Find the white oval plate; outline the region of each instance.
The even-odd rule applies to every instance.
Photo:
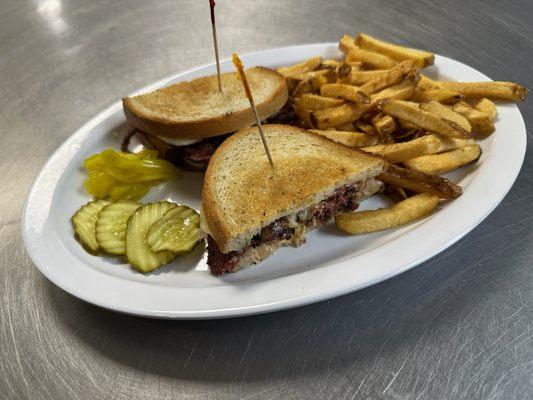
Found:
[[[38,269],[51,281],[74,296],[99,306],[126,313],[151,317],[193,319],[238,316],[290,308],[330,298],[360,289],[392,277],[417,265],[447,248],[479,224],[500,202],[511,187],[520,169],[526,149],[526,131],[519,109],[513,104],[498,105],[499,116],[496,122],[496,132],[482,143],[483,155],[477,164],[455,172],[448,177],[463,186],[464,194],[429,217],[398,229],[352,237],[341,235],[331,225],[311,233],[306,244],[298,249],[282,249],[262,263],[218,278],[209,274],[201,245],[191,254],[183,257],[151,274],[142,275],[116,258],[89,255],[75,240],[69,217],[90,198],[81,186],[85,176],[81,168],[84,158],[108,147],[119,147],[119,135],[127,129],[120,102],[117,102],[76,131],[51,157],[33,184],[27,198],[22,221],[23,239],[29,254]],[[259,65],[269,67],[292,64],[313,56],[340,57],[336,43],[327,43],[288,47],[253,53],[242,57],[246,67]],[[144,202],[168,199],[199,208],[202,173],[186,173],[185,178],[151,191]],[[430,76],[459,81],[479,81],[490,80],[487,76],[461,63],[438,55],[434,66],[426,70]],[[140,91],[144,92],[172,83],[215,73],[214,64],[197,68],[162,80]],[[365,202],[360,209],[374,208],[383,205],[386,200],[376,197]],[[234,70],[229,59],[222,62],[223,72]]]

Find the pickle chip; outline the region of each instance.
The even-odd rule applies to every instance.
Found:
[[[170,251],[179,254],[189,253],[203,236],[200,226],[199,214],[194,210],[186,206],[178,206],[166,212],[164,216],[153,224],[149,230],[146,239],[148,245],[153,252]]]
[[[141,272],[145,273],[150,272],[161,266],[170,262],[175,258],[177,254],[173,252],[167,251],[156,253],[152,251],[146,242],[146,236],[152,224],[162,218],[166,212],[178,206],[174,203],[164,201],[154,203],[145,205],[137,209],[127,222],[126,237],[126,256],[129,263],[135,268]]]
[[[96,239],[99,245],[106,253],[116,255],[124,255],[126,246],[125,241],[127,222],[129,217],[142,205],[134,201],[128,200],[123,200],[107,205],[100,211],[96,224]]]
[[[96,238],[96,222],[101,210],[111,202],[107,200],[101,199],[99,200],[91,201],[77,211],[72,218],[72,222],[74,226],[74,230],[79,240],[84,246],[88,250],[93,253],[97,253],[100,247]]]

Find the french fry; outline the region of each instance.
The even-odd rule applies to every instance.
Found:
[[[384,192],[390,199],[397,203],[408,198],[409,197],[406,192],[405,189],[388,184],[386,184]]]
[[[294,111],[295,113],[298,117],[300,121],[300,127],[306,129],[314,128],[315,127],[313,123],[311,115],[313,113],[309,110],[305,110],[295,104]]]
[[[466,117],[470,123],[472,127],[472,131],[479,137],[485,137],[489,135],[494,132],[495,128],[494,124],[491,117],[487,114],[478,110],[467,103],[463,102],[459,102],[452,107],[453,111],[462,115]]]
[[[362,147],[371,145],[377,143],[379,139],[377,136],[372,136],[365,133],[359,132],[344,131],[332,130],[310,130],[310,132],[314,133],[349,147]]]
[[[446,89],[439,89],[419,90],[417,85],[417,88],[411,100],[417,102],[425,102],[436,101],[445,104],[454,104],[458,102],[464,100],[465,96],[458,92],[453,91]]]
[[[341,131],[357,132],[357,128],[355,127],[353,123],[347,123],[343,124],[336,126],[335,127],[336,130]]]
[[[475,144],[469,146],[458,148],[444,153],[422,156],[403,162],[406,166],[412,169],[426,173],[426,174],[437,175],[445,173],[463,166],[475,161],[480,157],[482,152],[480,146]]]
[[[411,80],[406,80],[400,83],[389,87],[371,95],[371,105],[382,101],[389,100],[404,100],[410,98],[413,94],[415,89],[415,85]]]
[[[360,87],[361,91],[369,95],[383,89],[387,87],[398,83],[402,81],[407,75],[411,74],[414,70],[414,61],[408,60],[400,63],[396,66],[388,70],[388,73],[381,76],[373,80],[366,83]]]
[[[390,208],[386,208],[349,213],[342,213],[335,218],[336,225],[345,232],[351,234],[359,234],[380,231],[400,226],[416,220],[426,216],[435,210],[438,206],[440,199],[434,195],[425,193],[410,197],[394,205]]]
[[[354,49],[356,47],[355,42],[355,38],[347,34],[344,34],[339,41],[339,48],[343,53],[348,54],[349,51]]]
[[[385,114],[380,113],[374,117],[371,121],[376,131],[381,139],[381,141],[385,143],[392,142],[392,134],[396,131],[397,127],[396,122],[394,118]]]
[[[439,85],[437,81],[433,80],[422,74],[420,74],[420,79],[417,85],[417,89],[424,90],[434,90],[443,89],[443,87]]]
[[[485,97],[490,99],[516,102],[519,101],[523,101],[527,95],[528,91],[527,89],[514,82],[500,82],[496,81],[482,82],[462,82],[438,81],[437,84],[446,89],[456,91],[464,95],[468,98],[481,98]]]
[[[358,128],[365,133],[369,135],[376,136],[377,133],[374,127],[373,126],[360,121],[358,121],[355,123],[357,128]]]
[[[469,138],[470,136],[469,132],[465,130],[455,123],[451,121],[445,120],[434,114],[420,109],[417,103],[396,100],[384,102],[382,108],[384,112],[394,117],[405,120],[414,124],[421,128],[438,133],[445,136],[460,138]]]
[[[349,51],[347,56],[347,60],[352,61],[359,61],[363,63],[363,65],[367,65],[373,68],[383,69],[387,69],[392,68],[396,64],[394,60],[385,55],[371,51],[363,49],[359,47],[355,47]]]
[[[302,96],[303,94],[312,93],[314,90],[313,85],[312,85],[310,80],[306,80],[304,81],[300,81],[295,87],[291,94],[292,97],[295,98]]]
[[[360,71],[352,68],[351,71],[350,79],[349,83],[356,85],[362,85],[371,81],[382,78],[390,74],[390,70],[386,69],[366,71]]]
[[[336,83],[332,83],[320,86],[320,94],[326,97],[339,98],[347,100],[358,103],[367,104],[371,101],[368,96],[357,87],[351,85]]]
[[[405,142],[386,144],[380,144],[373,146],[363,148],[364,151],[384,157],[391,163],[396,163],[405,161],[424,155],[436,153],[440,147],[440,140],[434,135],[427,135],[420,138]]]
[[[309,110],[313,111],[320,110],[327,108],[338,106],[344,103],[343,99],[338,99],[327,97],[325,97],[309,93],[306,93],[296,98],[295,101],[296,106],[304,110]]]
[[[313,71],[319,68],[322,62],[322,57],[313,57],[301,63],[296,64],[288,67],[279,67],[276,71],[282,75],[286,77],[290,77],[295,76],[309,72]]]
[[[341,63],[340,61],[332,59],[325,59],[327,60],[323,60],[321,65],[320,68],[323,69],[334,69],[338,68]]]
[[[413,60],[419,68],[423,68],[434,63],[434,55],[430,52],[404,47],[379,40],[363,33],[359,33],[359,34],[355,41],[358,46],[364,49],[376,52],[387,56],[396,61]]]
[[[339,106],[315,111],[311,113],[311,121],[317,128],[322,130],[334,127],[345,123],[349,123],[354,121],[361,117],[369,108],[369,105],[362,105],[355,103],[348,103]]]
[[[486,98],[483,98],[478,101],[474,107],[478,110],[488,115],[493,121],[497,115],[497,109],[495,104],[490,100]]]
[[[291,75],[289,79],[301,80],[299,81],[307,80],[311,80],[311,79],[319,77],[323,75],[329,74],[331,73],[331,69],[318,69],[320,70],[316,70],[298,74]]]
[[[383,172],[378,177],[378,179],[388,184],[410,190],[417,193],[430,193],[444,199],[453,199],[459,197],[462,193],[461,187],[451,182],[445,178],[440,177],[436,175],[431,175],[418,171],[407,168],[403,168],[392,164],[387,164]]]
[[[449,107],[441,104],[435,101],[432,101],[428,103],[421,103],[419,107],[423,110],[431,112],[446,120],[454,122],[466,131],[470,133],[472,129],[471,125],[466,117],[454,111]]]
[[[311,78],[309,81],[313,91],[318,91],[323,85],[336,82],[337,76],[337,74],[335,70],[328,70],[327,72],[318,76]]]
[[[349,65],[351,66],[353,71],[357,71],[361,69],[362,65],[362,62],[347,60],[344,61],[344,62]]]

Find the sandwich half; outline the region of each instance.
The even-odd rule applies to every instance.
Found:
[[[242,84],[235,73],[224,73],[221,77],[223,91],[219,93],[216,75],[202,77],[191,81],[179,83],[137,96],[123,98],[124,113],[130,125],[138,131],[144,144],[158,150],[162,156],[168,158],[183,167],[189,166],[193,169],[205,169],[210,157],[226,135],[254,124],[254,116],[244,92]],[[285,78],[277,72],[261,67],[255,67],[246,71],[250,86],[253,93],[260,119],[264,120],[277,114],[287,102],[288,92]]]
[[[339,213],[355,210],[361,200],[381,190],[384,185],[375,178],[383,170],[384,162],[381,158],[342,145],[292,126],[272,124],[263,126],[267,142],[274,161],[274,169],[270,167],[256,127],[244,129],[231,136],[216,150],[207,168],[202,195],[201,228],[208,233],[207,240],[208,264],[212,273],[218,275],[235,271],[250,264],[260,262],[280,247],[289,246],[297,247],[305,242],[307,232],[329,222]]]

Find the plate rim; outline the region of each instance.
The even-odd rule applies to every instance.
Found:
[[[402,273],[426,261],[457,242],[482,222],[501,202],[512,187],[522,167],[525,156],[527,144],[527,132],[521,112],[515,104],[511,105],[517,112],[518,122],[522,131],[521,142],[516,146],[521,153],[514,164],[508,184],[476,220],[471,222],[468,228],[431,251],[420,257],[395,269],[392,273],[386,274],[358,285],[345,285],[339,290],[333,290],[302,296],[295,296],[289,299],[239,307],[229,307],[203,310],[179,311],[161,311],[146,309],[133,309],[127,306],[107,303],[96,296],[91,297],[74,289],[52,275],[50,269],[39,264],[37,255],[29,237],[28,220],[28,212],[31,196],[39,182],[64,148],[79,135],[92,129],[117,112],[121,105],[121,99],[114,102],[79,127],[63,142],[59,146],[46,161],[28,189],[22,212],[22,221],[21,226],[23,242],[29,256],[36,268],[48,279],[57,286],[74,296],[80,299],[103,308],[127,314],[154,318],[175,319],[202,319],[225,318],[257,314],[287,309],[314,303],[353,292],[386,280]],[[169,75],[132,92],[130,95],[147,91],[160,87],[170,80],[179,78],[207,68],[213,67],[214,63],[208,63]],[[337,46],[336,42],[304,44],[267,49],[244,54],[242,58],[265,56],[269,53],[321,46],[325,50],[331,46]],[[472,69],[489,79],[485,74],[468,65],[456,60],[435,54],[437,59],[446,59],[460,64]],[[56,187],[57,183],[51,190],[53,198]],[[226,58],[220,62],[228,62],[231,58]],[[339,264],[344,261],[334,261],[333,264]]]

